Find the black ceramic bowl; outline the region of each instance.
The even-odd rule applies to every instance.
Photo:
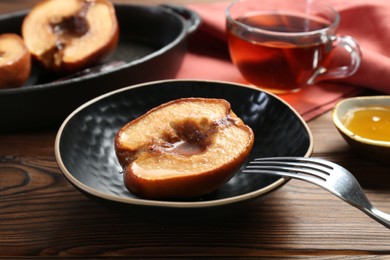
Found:
[[[123,183],[120,166],[117,161],[114,149],[114,139],[117,132],[123,125],[143,114],[150,109],[164,103],[178,98],[189,97],[223,98],[231,103],[233,111],[247,124],[253,129],[255,136],[255,143],[248,160],[258,157],[275,156],[309,156],[312,152],[312,136],[307,125],[297,113],[288,105],[276,96],[260,90],[241,85],[222,82],[200,81],[170,80],[136,85],[111,92],[89,101],[77,109],[64,121],[57,134],[55,145],[55,153],[57,161],[66,178],[76,187],[89,195],[108,201],[134,205],[154,206],[184,208],[196,208],[223,205],[246,200],[269,193],[284,184],[288,179],[272,176],[251,174],[238,172],[231,180],[214,192],[208,195],[184,201],[169,201],[147,200],[139,198],[127,191]]]
[[[91,99],[109,91],[134,84],[147,81],[173,78],[180,67],[186,51],[188,35],[197,29],[200,23],[200,17],[195,13],[182,7],[168,6],[116,5],[115,9],[119,24],[120,34],[119,43],[112,57],[105,64],[65,77],[60,77],[47,72],[34,63],[32,69],[31,76],[23,87],[10,89],[0,89],[0,132],[20,131],[48,127],[58,127],[68,114],[82,104]],[[27,11],[0,16],[0,33],[12,32],[20,34],[21,26]]]

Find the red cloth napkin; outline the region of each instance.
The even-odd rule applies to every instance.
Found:
[[[353,36],[360,44],[363,55],[362,65],[355,75],[346,79],[310,86],[297,93],[279,95],[300,113],[303,117],[307,121],[329,110],[342,98],[358,95],[364,88],[370,88],[390,95],[390,50],[388,46],[390,42],[390,0],[357,0],[351,1],[327,0],[333,7],[340,12],[341,20],[338,34]],[[200,29],[190,37],[189,50],[185,57],[184,62],[177,76],[180,79],[203,79],[227,81],[248,84],[240,74],[238,70],[231,62],[226,43],[225,26],[225,10],[230,2],[219,2],[204,4],[192,4],[187,7],[198,13],[203,19]]]

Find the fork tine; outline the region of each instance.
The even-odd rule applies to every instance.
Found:
[[[283,171],[279,169],[277,170],[264,169],[252,168],[248,168],[241,171],[244,173],[248,173],[265,174],[274,175],[284,177],[288,177],[297,179],[319,185],[324,182],[322,177],[322,180],[318,177],[313,176],[315,175],[310,175],[298,174],[295,172]]]
[[[257,158],[253,160],[255,161],[270,162],[298,162],[306,163],[304,165],[320,166],[324,168],[320,171],[327,172],[327,170],[331,170],[334,169],[334,164],[328,161],[323,160],[318,158],[295,157],[270,157],[266,158]]]
[[[246,173],[256,173],[271,174],[281,176],[285,176],[302,180],[310,182],[314,182],[315,184],[323,186],[323,183],[326,181],[330,174],[329,171],[332,170],[332,166],[328,165],[328,162],[311,158],[309,159],[304,158],[286,157],[272,157],[270,158],[258,158],[250,162],[249,164],[243,172]]]
[[[308,170],[304,170],[292,167],[269,166],[249,165],[251,166],[246,166],[248,167],[241,172],[246,173],[251,173],[264,174],[275,175],[284,177],[288,177],[302,180],[313,183],[318,185],[323,186],[326,180],[325,176],[319,174],[314,171]]]
[[[284,171],[307,174],[319,177],[324,180],[330,175],[329,171],[332,170],[332,167],[320,161],[313,161],[313,159],[307,160],[309,159],[301,158],[280,157],[282,158],[262,158],[256,159],[250,163],[247,167],[247,169],[259,169],[278,170],[282,169]]]

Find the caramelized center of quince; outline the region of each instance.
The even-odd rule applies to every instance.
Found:
[[[166,131],[162,134],[162,138],[158,141],[153,141],[147,148],[148,152],[161,152],[174,153],[183,156],[190,156],[202,153],[212,144],[216,133],[218,130],[218,124],[205,118],[197,120],[190,118],[178,121],[171,122],[171,129]]]
[[[65,17],[61,17],[58,22],[54,20],[50,22],[51,30],[60,38],[67,38],[80,37],[87,33],[89,29],[89,25],[86,19],[86,15],[91,4],[92,3],[84,1],[81,6],[80,10],[73,15]]]
[[[86,34],[89,30],[89,26],[88,22],[86,18],[87,13],[92,3],[91,1],[83,1],[79,10],[71,16],[52,18],[52,21],[50,23],[50,28],[57,38],[54,46],[42,55],[45,57],[45,61],[50,64],[54,64],[58,66],[61,64],[63,55],[63,49],[71,42],[73,38],[77,38],[81,37]]]

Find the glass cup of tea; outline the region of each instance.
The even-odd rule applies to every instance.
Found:
[[[336,34],[340,19],[338,12],[328,5],[317,0],[236,0],[231,3],[226,11],[226,25],[229,50],[232,61],[236,65],[243,76],[248,82],[258,87],[274,93],[285,93],[298,91],[304,87],[324,80],[347,77],[355,73],[361,63],[361,54],[359,46],[356,40],[349,36],[340,36]]]

